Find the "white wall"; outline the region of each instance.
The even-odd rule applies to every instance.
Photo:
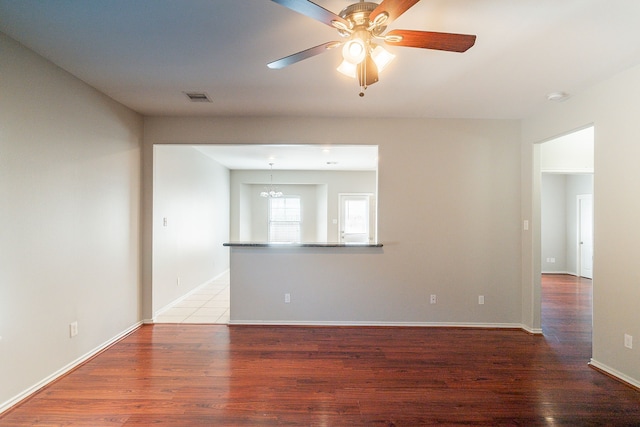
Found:
[[[338,193],[376,193],[376,171],[274,171],[274,184],[286,194],[301,195],[303,204],[303,220],[302,241],[307,242],[337,242],[339,237],[338,224],[332,223],[339,216]],[[260,197],[259,194],[269,182],[269,173],[265,171],[235,170],[231,172],[231,241],[267,241],[268,222],[267,199]],[[239,218],[246,218],[242,223]]]
[[[210,281],[229,269],[229,249],[221,245],[229,240],[229,170],[193,147],[183,146],[157,146],[154,151],[153,284],[153,311],[155,315],[173,302],[199,286]]]
[[[636,118],[640,106],[640,67],[634,67],[564,102],[550,105],[543,111],[523,122],[523,218],[533,219],[533,226],[540,224],[534,220],[540,208],[535,199],[539,196],[539,189],[535,179],[537,143],[591,124],[595,125],[594,228],[593,327],[593,364],[640,387],[640,345],[628,350],[624,345],[624,334],[630,334],[637,342],[640,335],[640,311],[637,306],[640,299],[640,272],[637,261],[640,257],[640,248],[637,243],[637,220],[640,215],[640,194],[636,190],[640,184],[640,170],[637,166],[637,160],[640,156],[640,121]],[[523,277],[523,292],[535,296],[539,289],[534,277],[540,273],[538,235],[535,226],[530,237],[523,242],[523,261],[534,259],[533,266]]]
[[[135,325],[141,320],[140,255],[140,146],[142,138],[142,118],[0,33],[0,117],[2,121],[0,134],[0,285],[0,410],[73,362]],[[70,339],[69,323],[78,321],[79,335]]]
[[[541,154],[540,159],[542,172],[555,173],[594,173],[594,129],[591,125],[585,128],[559,137],[544,143],[541,148]]]
[[[542,252],[542,273],[567,273],[567,213],[566,176],[561,174],[542,174],[541,226],[542,240],[541,244]]]
[[[385,245],[381,252],[340,257],[340,262],[324,263],[334,257],[316,253],[307,262],[323,268],[327,279],[336,279],[329,290],[314,284],[322,278],[314,277],[302,291],[315,295],[283,320],[280,303],[282,296],[276,279],[267,277],[254,268],[253,273],[266,290],[271,288],[274,304],[266,303],[261,314],[269,319],[295,321],[298,313],[309,313],[309,320],[330,319],[334,321],[401,322],[519,326],[522,322],[520,248],[520,126],[518,121],[482,120],[429,120],[411,119],[361,120],[295,118],[185,118],[152,117],[145,119],[145,144],[235,144],[262,143],[269,144],[291,141],[296,144],[362,144],[379,146],[378,192],[379,224],[379,240]],[[334,298],[345,302],[353,310],[347,319],[344,309],[331,304]],[[438,294],[438,303],[434,306],[427,303],[430,294]],[[262,296],[254,293],[248,303],[255,304]],[[485,296],[486,305],[480,306],[477,302],[480,294]],[[232,284],[238,272],[231,266]]]

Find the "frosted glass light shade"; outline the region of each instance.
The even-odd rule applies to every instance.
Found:
[[[349,62],[345,60],[343,60],[341,64],[337,67],[337,71],[348,77],[355,78],[356,76],[356,69],[357,65]]]
[[[381,72],[395,57],[395,55],[384,49],[382,46],[378,45],[372,50],[371,56],[378,68],[378,72]]]
[[[345,43],[342,51],[344,60],[353,64],[357,64],[363,61],[366,55],[366,48],[365,44],[360,38],[355,38]]]

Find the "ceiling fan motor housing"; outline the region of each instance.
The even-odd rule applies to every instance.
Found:
[[[352,29],[356,29],[358,27],[371,28],[371,22],[369,19],[370,14],[378,7],[378,3],[368,2],[358,2],[348,6],[340,12],[339,16],[351,23]],[[386,26],[376,26],[370,30],[375,36],[380,35],[386,28]],[[344,36],[348,36],[349,34],[346,30],[343,34],[342,30],[340,33]]]

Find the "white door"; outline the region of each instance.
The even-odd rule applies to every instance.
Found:
[[[577,195],[578,205],[578,248],[579,272],[580,276],[591,279],[593,276],[592,268],[593,264],[593,206],[592,195]]]
[[[340,216],[340,222],[339,224],[340,230],[339,238],[341,243],[369,243],[370,231],[370,204],[371,194],[339,194]]]

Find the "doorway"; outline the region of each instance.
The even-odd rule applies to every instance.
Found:
[[[591,278],[593,243],[592,233],[593,225],[592,220],[593,216],[592,210],[593,179],[592,174],[573,174],[543,173],[541,189],[541,273],[568,274]]]
[[[591,126],[543,143],[540,147],[540,171],[541,189],[540,194],[541,266],[540,270],[543,275],[563,275],[576,278],[584,277],[590,279],[594,276],[592,258],[594,244],[593,233],[594,130]],[[550,302],[545,300],[546,294],[542,289],[541,296],[542,307]],[[544,326],[545,321],[544,317],[545,311],[542,309],[541,320]],[[587,310],[592,311],[591,305]]]

